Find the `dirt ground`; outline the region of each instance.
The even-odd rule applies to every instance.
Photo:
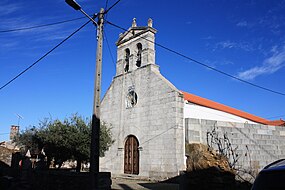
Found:
[[[112,190],[179,190],[179,184],[162,183],[149,181],[138,180],[132,179],[116,178],[112,178]]]

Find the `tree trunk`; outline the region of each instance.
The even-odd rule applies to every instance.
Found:
[[[61,161],[60,159],[58,162],[58,169],[60,169],[63,163],[62,159]]]
[[[52,161],[51,157],[48,156],[47,159],[46,167],[48,167],[45,169],[49,169],[49,168],[54,166],[53,164],[51,167]]]
[[[78,159],[77,160],[76,172],[80,172],[81,170],[81,168],[82,160]]]

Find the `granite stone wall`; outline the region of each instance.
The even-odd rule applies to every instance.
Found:
[[[2,164],[6,164],[7,166],[11,166],[12,155],[13,151],[9,149],[8,149],[5,147],[0,146],[0,161]]]
[[[105,122],[112,127],[112,134],[115,142],[105,156],[100,163],[101,171],[111,171],[113,175],[124,174],[124,146],[128,135],[133,135],[139,140],[139,176],[159,178],[163,178],[175,176],[184,168],[184,147],[183,108],[184,104],[182,95],[177,89],[160,74],[156,65],[150,64],[122,75],[116,76],[104,97],[101,104],[101,120]],[[137,105],[127,108],[127,95],[130,90],[134,90],[137,95]]]

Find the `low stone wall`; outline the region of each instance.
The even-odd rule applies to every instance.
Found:
[[[49,190],[89,190],[90,188],[90,176],[88,172],[84,172],[80,173],[63,171],[39,171],[35,172],[35,177],[33,183],[33,185],[34,189]],[[111,189],[111,173],[107,172],[100,172],[99,175],[99,189],[102,190],[106,190]]]
[[[212,167],[210,168],[198,170],[194,170],[190,172],[186,172],[182,175],[181,175],[179,180],[180,180],[179,190],[187,190],[191,189],[200,190],[209,190],[207,189],[214,190],[249,190],[251,189],[251,185],[250,183],[237,181],[235,180],[235,176],[233,173],[219,170],[217,167]]]
[[[9,166],[11,165],[12,156],[13,150],[8,149],[5,147],[0,146],[0,162]]]
[[[247,170],[255,170],[256,173],[261,170],[265,166],[274,161],[285,157],[285,127],[277,126],[271,126],[255,124],[241,123],[228,122],[208,120],[197,119],[187,118],[185,121],[185,129],[186,139],[187,143],[200,143],[207,144],[207,132],[212,132],[214,128],[216,133],[221,137],[224,135],[226,135],[230,141],[232,146],[237,154],[238,159],[237,166]],[[208,141],[210,141],[209,137]]]
[[[36,171],[37,170],[24,171],[20,172],[20,170],[6,168],[1,170],[0,183],[1,190],[10,189],[8,188],[25,190],[26,189],[51,190],[90,190],[90,176],[88,172],[83,172],[79,173],[70,171],[58,170]],[[99,172],[99,190],[111,190],[111,183],[112,185],[111,176],[111,172]],[[4,181],[3,176],[7,176],[14,177],[9,180]]]

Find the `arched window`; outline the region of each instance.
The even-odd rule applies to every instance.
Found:
[[[141,57],[142,49],[142,45],[143,44],[139,43],[137,45],[137,57],[136,66],[139,67],[141,66]]]
[[[125,51],[125,66],[124,71],[127,72],[129,71],[129,62],[130,54],[130,50],[127,48]]]

